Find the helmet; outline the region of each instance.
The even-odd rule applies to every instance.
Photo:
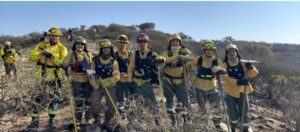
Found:
[[[108,48],[112,47],[112,45],[111,41],[107,39],[104,39],[100,41],[100,48]]]
[[[140,34],[137,38],[136,42],[138,43],[145,42],[150,42],[150,40],[149,36],[144,33],[140,33]]]
[[[84,37],[80,36],[76,38],[75,43],[81,43],[86,44],[86,39]]]
[[[226,46],[226,50],[230,49],[234,49],[238,51],[238,49],[236,45],[232,43],[230,43],[230,44]]]
[[[11,46],[11,42],[10,41],[6,41],[3,43],[7,46]]]
[[[181,35],[175,34],[171,35],[171,37],[170,41],[173,40],[177,40],[182,41],[181,37],[179,36]]]
[[[213,41],[209,41],[205,42],[202,48],[202,50],[210,50],[208,49],[212,50],[216,50],[216,48]]]
[[[55,26],[51,28],[50,28],[48,32],[49,35],[62,36],[64,35],[62,34],[59,27]]]
[[[116,41],[119,43],[123,43],[121,42],[125,43],[129,43],[128,38],[125,34],[122,34],[118,36],[118,40]]]

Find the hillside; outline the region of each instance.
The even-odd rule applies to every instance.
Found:
[[[260,72],[259,76],[252,81],[256,91],[251,97],[251,112],[250,114],[254,131],[296,131],[296,123],[300,119],[299,115],[300,103],[299,104],[300,96],[300,70],[295,67],[300,66],[300,52],[299,54],[300,46],[287,44],[272,44],[261,42],[257,42],[241,40],[235,40],[229,37],[219,40],[213,40],[217,44],[219,57],[223,58],[225,46],[230,42],[236,43],[243,58],[259,60],[262,63],[256,64]],[[23,55],[24,61],[17,62],[18,68],[18,76],[9,80],[4,76],[3,60],[0,61],[1,66],[0,71],[0,123],[1,125],[0,130],[7,130],[20,131],[30,121],[30,117],[26,115],[30,109],[30,90],[35,89],[34,84],[36,81],[33,76],[35,64],[28,61],[28,56],[30,51],[38,41],[37,38],[43,33],[32,33],[27,35],[18,37],[10,36],[0,36],[0,44],[8,39],[12,41],[15,47],[19,48]],[[108,25],[110,26],[96,25],[86,28],[71,28],[74,36],[83,36],[89,39],[89,43],[88,47],[94,53],[98,52],[98,41],[106,35],[112,40],[116,39],[117,35],[124,33],[128,35],[131,43],[131,48],[136,48],[135,39],[139,32],[146,32],[152,40],[151,46],[156,52],[161,52],[167,48],[168,41],[170,34],[159,31],[153,28],[145,29],[140,29],[136,26],[127,26],[115,24]],[[71,122],[69,110],[68,95],[68,79],[65,77],[64,95],[66,101],[60,111],[58,121],[60,125]],[[203,41],[198,42],[184,33],[179,33],[183,39],[184,45],[192,51],[196,55],[202,54],[201,47]],[[193,129],[194,125],[190,125],[190,130],[201,131],[201,130],[214,131],[210,128],[205,128],[207,121],[203,118],[199,118],[204,115],[195,112],[193,119],[202,119],[198,129]],[[151,128],[150,124],[145,123],[141,127],[147,130]],[[44,113],[41,119],[43,123],[47,122],[46,113]],[[65,41],[65,35],[63,41],[69,49],[71,44]],[[194,110],[198,109],[196,104],[193,104]],[[67,35],[67,30],[63,29],[63,33]],[[156,89],[157,93],[160,90]],[[165,117],[163,120],[167,120]]]

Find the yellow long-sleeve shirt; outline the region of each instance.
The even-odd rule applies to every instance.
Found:
[[[47,69],[44,78],[45,76],[45,80],[50,81],[52,81],[56,79],[55,70],[59,79],[62,79],[62,68],[54,68],[54,66],[56,67],[60,67],[64,61],[68,54],[68,51],[65,46],[61,43],[60,42],[55,45],[51,46],[49,41],[45,41],[37,44],[37,46],[31,51],[30,55],[29,60],[35,62],[39,62],[41,65],[37,65],[36,73],[35,74],[38,78],[42,78],[42,65],[44,65],[46,62],[46,58],[42,53],[43,50],[45,50],[52,54],[53,56],[47,60],[47,65],[51,67],[47,67]]]
[[[178,60],[178,56],[182,54],[179,54],[180,52],[185,54],[183,55],[185,56],[190,60],[194,59],[193,58],[193,54],[192,56],[191,50],[190,52],[189,50],[185,48],[181,48],[177,53],[172,53],[170,57],[170,51],[168,50],[163,52],[162,54],[165,58],[165,64],[168,66],[165,66],[164,70],[164,74],[166,74],[173,77],[182,77],[183,75],[183,66],[181,67],[171,67],[167,65],[170,64],[174,61]],[[172,82],[176,84],[177,85],[181,83],[182,81],[182,79],[172,79]],[[171,82],[171,81],[169,77],[166,77],[167,80],[170,84]]]
[[[0,56],[2,57],[4,54],[4,52],[2,48],[0,48]]]
[[[196,88],[200,89],[204,91],[208,91],[213,90],[217,88],[217,82],[216,77],[214,77],[210,80],[203,79],[198,77],[195,75],[196,76],[192,78],[196,78],[195,79],[193,83],[196,87]],[[202,67],[205,68],[212,68],[213,66],[213,60],[217,57],[210,57],[210,58],[205,56],[201,56],[202,58]],[[198,64],[199,56],[197,57],[195,57],[191,63],[191,66],[195,68],[193,68],[191,69],[197,68],[198,71]],[[217,61],[218,65],[222,65],[222,63],[221,59],[217,58]]]
[[[119,67],[118,62],[111,57],[108,59],[104,59],[100,57],[99,57],[95,59],[100,59],[100,61],[102,64],[106,64],[110,63],[111,60],[114,60],[112,66],[112,76],[104,79],[102,79],[102,82],[98,79],[100,78],[97,78],[97,83],[98,81],[100,86],[101,84],[99,83],[102,83],[102,85],[107,88],[112,87],[110,86],[115,86],[116,82],[119,81],[120,77]],[[97,68],[96,67],[95,62],[94,64],[93,62],[93,67]],[[97,70],[96,68],[95,70]]]
[[[135,53],[132,53],[131,57],[130,55],[130,62],[128,68],[128,82],[133,82],[131,81],[137,82],[135,83],[139,86],[142,86],[144,83],[152,81],[150,80],[152,79],[144,80],[136,78],[133,78],[133,76],[134,72],[138,72],[136,71],[135,70],[135,60],[136,62],[135,57]],[[152,55],[152,57],[153,55],[155,59],[162,59],[166,60],[165,59],[164,57],[159,55],[155,52],[153,50]],[[139,52],[138,50],[139,56],[140,54],[141,59],[145,59],[147,56],[148,52],[150,52],[150,50],[147,50],[143,55],[140,50]]]
[[[92,54],[88,52],[89,53],[87,53],[83,51],[79,52],[80,51],[75,51],[75,52],[77,56],[77,61],[79,62],[84,60],[85,59],[87,60],[91,67],[91,69],[93,69],[92,67],[93,59],[92,61],[93,56]],[[79,83],[84,83],[89,81],[88,78],[87,74],[85,73],[76,73],[76,72],[72,70],[71,73],[71,75],[72,81],[81,82]],[[67,57],[69,61],[69,65],[72,67],[76,66],[75,65],[76,60],[74,52],[70,54],[69,57]]]
[[[240,98],[240,93],[244,93],[244,90],[245,86],[241,85],[237,85],[237,79],[227,76],[225,76],[224,79],[224,89],[225,93],[231,96],[238,98]],[[247,71],[249,72],[247,74],[249,78],[253,78],[258,75],[259,72],[256,67],[252,67],[254,68]],[[251,84],[246,86],[246,94],[252,93],[254,90]],[[229,61],[229,65],[231,66],[235,66],[238,65],[238,61],[235,62]],[[244,62],[241,62],[245,75],[246,73],[246,67]],[[225,63],[224,67],[227,69],[227,64]]]

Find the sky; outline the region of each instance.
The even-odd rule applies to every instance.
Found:
[[[114,23],[128,26],[131,25],[138,25],[145,22],[152,22],[156,24],[155,29],[164,32],[173,34],[174,33],[182,32],[192,37],[197,41],[204,39],[221,39],[227,36],[231,36],[237,40],[259,41],[285,43],[300,44],[300,2],[272,2],[252,1],[228,2],[224,1],[214,2],[197,1],[187,2],[172,1],[164,2],[154,1],[150,2],[145,1],[141,2],[135,1],[126,2],[122,1],[92,1],[88,2],[78,1],[69,2],[55,1],[49,2],[44,1],[18,2],[8,2],[0,1],[0,35],[9,35],[18,36],[27,34],[34,31],[41,32],[46,31],[51,27],[55,25],[63,28],[76,27],[80,27],[80,25],[85,25],[88,27],[92,25],[107,25]]]

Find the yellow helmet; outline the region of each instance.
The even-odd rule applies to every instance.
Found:
[[[112,45],[111,41],[107,39],[104,39],[100,41],[100,48],[108,48],[112,47]]]
[[[118,36],[118,38],[117,42],[120,43],[129,43],[128,38],[125,34],[122,34]]]
[[[86,44],[86,39],[84,37],[80,36],[76,38],[75,43],[81,43]]]
[[[202,50],[216,50],[216,48],[213,41],[208,41],[206,42],[205,42],[202,48]]]
[[[226,50],[230,49],[234,49],[238,51],[238,49],[236,45],[232,43],[230,43],[230,44],[226,46]]]
[[[10,41],[6,41],[3,43],[7,46],[11,46],[11,42]]]
[[[172,40],[177,40],[182,41],[182,40],[179,34],[174,34],[172,35],[171,36],[170,42]]]
[[[51,28],[50,28],[48,32],[49,35],[59,36],[63,36],[63,35],[60,30],[60,28],[56,26],[55,26]]]

